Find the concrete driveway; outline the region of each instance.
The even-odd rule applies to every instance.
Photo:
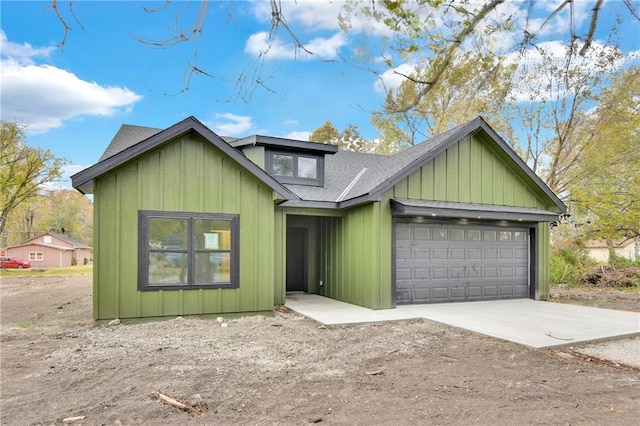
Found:
[[[547,348],[589,342],[610,340],[640,335],[640,314],[638,313],[523,299],[398,306],[396,309],[373,310],[316,295],[302,294],[287,294],[286,307],[325,325],[337,325],[420,319],[438,322],[481,334],[535,348]]]

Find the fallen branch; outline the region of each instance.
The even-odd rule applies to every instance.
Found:
[[[169,396],[158,391],[151,392],[151,397],[156,400],[179,409],[187,413],[194,415],[203,414],[205,410],[205,407],[198,403],[194,404],[191,404],[187,402],[178,400]]]

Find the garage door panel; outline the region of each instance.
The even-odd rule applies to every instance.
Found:
[[[447,287],[436,287],[432,288],[432,294],[431,296],[432,300],[437,301],[448,301],[449,299],[449,288]]]
[[[477,286],[469,286],[468,289],[468,295],[470,299],[481,299],[483,296],[483,291],[484,287],[483,286],[479,286],[475,285]]]
[[[430,240],[431,238],[431,230],[428,228],[414,228],[413,239],[418,241],[423,240]]]
[[[466,249],[467,255],[467,259],[470,260],[481,260],[482,258],[482,250],[479,248],[468,248]]]
[[[474,265],[469,268],[467,268],[467,276],[469,279],[473,279],[482,278],[482,269],[477,267],[478,266]]]
[[[528,267],[522,266],[524,267],[518,267],[514,268],[514,277],[523,278],[528,278],[529,272],[528,274]]]
[[[448,260],[448,250],[445,248],[434,248],[432,251],[432,259],[435,260]]]
[[[513,296],[514,293],[512,285],[501,285],[499,288],[501,297]]]
[[[459,287],[450,287],[450,298],[453,299],[464,299],[466,296],[466,288],[462,286],[457,286]]]
[[[466,278],[466,268],[462,267],[453,267],[449,269],[449,275],[452,280],[456,281],[465,280]]]
[[[411,277],[415,280],[426,280],[430,279],[431,269],[432,268],[414,268],[413,271],[413,277]]]
[[[418,300],[421,301],[417,303],[427,303],[431,298],[431,288],[429,287],[416,287],[418,288],[414,288],[413,294],[414,298],[414,300]]]
[[[500,277],[503,278],[512,278],[514,274],[513,273],[513,268],[511,267],[501,267],[500,270]]]
[[[427,248],[417,247],[415,247],[413,253],[413,259],[418,260],[430,260],[432,256],[431,255],[431,249]]]
[[[483,273],[484,271],[483,276],[485,278],[497,278],[498,276],[498,268],[494,267],[485,267]]]
[[[465,260],[465,254],[466,252],[465,247],[452,247],[450,250],[449,254],[448,259],[453,260]]]
[[[432,273],[431,278],[434,280],[439,280],[448,279],[449,275],[448,272],[449,272],[448,268],[438,267],[435,267],[431,268]]]
[[[509,260],[514,258],[514,256],[513,249],[509,248],[501,248],[499,251],[499,255],[501,260]]]
[[[514,252],[514,257],[515,259],[526,260],[528,259],[528,250],[524,249],[515,249]]]
[[[507,229],[482,225],[457,225],[414,223],[396,224],[396,299],[398,303],[424,303],[520,297],[527,297],[529,292],[529,264],[528,231],[524,229]],[[406,240],[399,240],[400,236]]]

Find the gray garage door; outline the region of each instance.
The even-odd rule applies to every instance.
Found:
[[[395,234],[396,241],[395,258],[396,302],[400,304],[446,302],[529,297],[529,268],[528,229],[522,229],[476,225],[463,225],[412,223],[396,223]]]

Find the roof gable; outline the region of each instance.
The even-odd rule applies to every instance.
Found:
[[[343,206],[353,205],[368,201],[377,200],[386,191],[408,176],[415,172],[429,161],[437,157],[465,137],[483,132],[499,151],[503,153],[513,162],[514,166],[520,169],[530,182],[549,198],[562,212],[566,213],[566,206],[551,190],[489,125],[482,117],[478,117],[469,122],[451,129],[428,140],[390,157],[374,165],[363,173],[358,181],[348,192],[344,198]]]
[[[23,246],[32,245],[44,245],[46,246],[50,245],[55,247],[60,248],[60,246],[65,246],[71,249],[75,249],[82,248],[91,249],[91,247],[85,244],[66,235],[59,234],[51,231],[48,231],[23,241],[8,248],[13,248]],[[58,241],[55,242],[52,240],[50,243],[45,243],[43,239],[45,236],[49,236]]]
[[[226,154],[276,192],[281,199],[300,199],[294,194],[243,155],[224,140],[193,117],[188,118],[166,129],[153,134],[145,139],[132,145],[126,146],[127,140],[129,144],[134,134],[139,135],[144,134],[147,130],[141,130],[135,126],[123,126],[124,130],[119,139],[117,135],[109,146],[108,150],[112,147],[114,151],[121,148],[127,147],[109,156],[106,151],[103,159],[94,165],[76,174],[71,177],[73,187],[83,193],[91,192],[93,188],[93,180],[98,177],[142,155],[151,150],[190,132],[194,132]],[[120,141],[114,144],[116,140]]]

